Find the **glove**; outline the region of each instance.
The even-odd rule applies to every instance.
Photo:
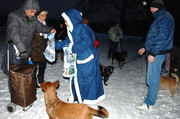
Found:
[[[27,51],[22,52],[20,53],[22,62],[22,64],[28,64],[28,58]]]

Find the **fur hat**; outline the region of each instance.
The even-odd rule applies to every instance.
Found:
[[[150,6],[150,7],[154,7],[160,9],[165,8],[163,0],[153,0]]]

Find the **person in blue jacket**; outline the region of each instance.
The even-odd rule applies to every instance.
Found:
[[[67,26],[67,31],[68,37],[63,41],[59,41],[55,43],[55,49],[57,50],[61,49],[65,46],[69,45],[69,52],[76,54],[75,67],[75,73],[74,77],[70,78],[70,89],[71,95],[69,99],[69,102],[73,102],[76,98],[78,102],[78,103],[91,104],[95,104],[103,100],[105,97],[102,80],[101,74],[99,66],[99,58],[98,53],[94,45],[95,40],[95,36],[91,28],[86,24],[82,22],[82,13],[74,9],[71,9],[67,11],[62,13],[62,17],[63,17],[65,21],[65,25]]]
[[[170,52],[171,48],[172,50],[173,44],[174,28],[175,24],[174,19],[169,12],[165,9],[164,2],[161,0],[153,0],[151,4],[151,11],[153,14],[153,16],[155,19],[151,25],[147,35],[145,44],[144,45],[145,47],[140,49],[138,52],[141,56],[146,50],[148,61],[147,76],[146,80],[147,80],[148,89],[148,93],[144,101],[141,105],[137,106],[137,109],[144,110],[144,109],[148,109],[154,105],[157,98],[159,87],[160,80],[160,76],[162,64],[164,61],[166,57],[166,53]]]

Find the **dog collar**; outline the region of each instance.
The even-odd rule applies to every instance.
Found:
[[[54,117],[54,119],[56,119],[54,112],[56,106],[59,102],[61,100],[58,99],[55,104],[54,104],[52,109],[52,113]]]
[[[104,72],[104,71],[106,67],[104,65],[103,68],[102,72]]]
[[[107,73],[110,77],[111,74],[108,72]]]

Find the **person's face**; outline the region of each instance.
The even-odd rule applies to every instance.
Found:
[[[68,23],[64,18],[65,24],[68,28],[69,27]]]
[[[114,25],[118,28],[120,27],[120,24],[118,24]]]
[[[89,20],[87,19],[82,21],[84,22],[83,23],[87,24],[88,26],[89,24]]]
[[[27,9],[29,10],[25,10],[25,14],[30,18],[32,18],[34,16],[37,11],[38,10],[32,9]]]
[[[47,12],[45,11],[42,12],[37,16],[40,21],[43,22],[46,20],[47,16]]]
[[[152,7],[151,8],[151,12],[154,13],[158,10],[158,8]]]

